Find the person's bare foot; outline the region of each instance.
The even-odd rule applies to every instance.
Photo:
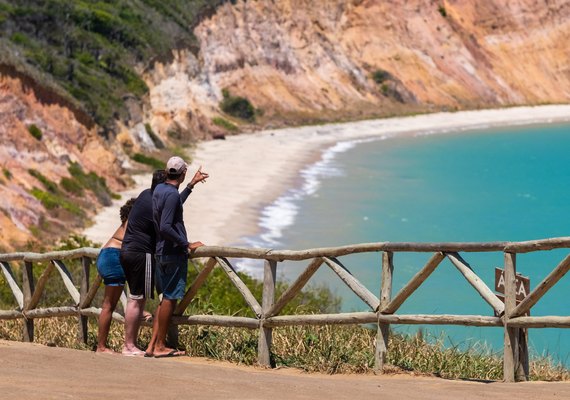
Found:
[[[150,342],[146,350],[145,351],[145,357],[153,357],[155,348],[155,346],[153,342]]]
[[[186,355],[186,352],[177,350],[175,349],[165,348],[158,352],[155,351],[152,355],[155,358],[160,358],[173,357],[182,356]]]
[[[100,347],[96,348],[95,352],[101,354],[106,354],[117,355],[120,354],[116,352],[111,349],[107,348],[98,348]]]
[[[130,348],[123,347],[121,354],[124,356],[131,356],[140,357],[145,356],[145,351],[142,350],[136,347]]]

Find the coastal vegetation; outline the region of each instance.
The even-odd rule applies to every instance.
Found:
[[[41,140],[43,135],[41,130],[34,124],[33,124],[28,127],[28,130],[33,137],[39,141],[40,140]]]
[[[141,153],[135,153],[132,157],[133,160],[142,164],[148,165],[154,168],[155,169],[164,169],[165,167],[165,162],[151,156],[146,155]]]
[[[28,169],[28,174],[42,186],[40,187],[34,185],[30,191],[31,195],[39,201],[47,211],[47,215],[40,216],[38,225],[29,228],[36,240],[41,238],[44,246],[54,242],[61,233],[61,229],[66,229],[85,220],[86,210],[91,209],[95,206],[85,195],[86,190],[90,192],[100,205],[109,206],[112,200],[120,196],[111,192],[104,179],[93,172],[85,173],[79,163],[71,162],[68,167],[69,177],[62,177],[59,183],[52,180],[36,169]],[[11,176],[9,171],[4,169],[6,177]],[[33,242],[36,248],[40,244]]]
[[[28,171],[30,175],[38,180],[44,187],[46,191],[44,191],[36,187],[31,190],[31,194],[42,203],[47,210],[63,209],[70,212],[72,215],[83,216],[84,212],[75,202],[68,200],[67,196],[60,191],[57,184],[50,180],[37,170],[33,169],[29,169]]]
[[[62,209],[68,211],[72,214],[79,216],[83,216],[84,212],[79,206],[57,194],[49,192],[43,191],[37,188],[32,188],[31,193],[35,198],[39,200],[48,211]]]
[[[54,193],[54,194],[58,192],[57,185],[52,181],[51,181],[46,177],[38,171],[34,169],[28,169],[28,173],[42,183],[42,184],[49,192]]]
[[[208,1],[204,0],[135,0],[127,2],[115,0],[98,1],[36,0],[0,0],[0,55],[0,64],[8,64],[18,69],[33,70],[39,85],[51,86],[55,84],[70,101],[79,104],[96,124],[105,127],[111,126],[115,119],[128,119],[128,111],[124,99],[127,95],[139,100],[149,91],[141,77],[139,72],[155,60],[170,58],[172,49],[181,48],[197,49],[198,43],[192,32],[198,22],[227,0]]]
[[[234,117],[250,122],[254,122],[255,120],[256,111],[254,107],[248,99],[240,96],[234,96],[226,89],[222,90],[223,99],[220,105],[221,110],[227,114]]]
[[[63,177],[60,182],[60,184],[64,190],[68,192],[73,195],[80,196],[82,196],[84,192],[84,188],[81,185],[77,180],[65,177]]]
[[[216,117],[212,119],[212,123],[215,125],[220,127],[230,132],[236,132],[238,131],[238,127],[236,125],[225,119],[220,117]]]
[[[70,175],[74,178],[78,185],[92,192],[103,206],[107,206],[111,204],[111,199],[117,198],[117,195],[113,194],[107,185],[105,178],[102,177],[93,172],[85,173],[80,165],[75,162],[71,162],[68,168]]]
[[[392,75],[387,71],[380,69],[376,69],[372,74],[372,78],[377,84],[381,84],[390,79],[392,79]]]

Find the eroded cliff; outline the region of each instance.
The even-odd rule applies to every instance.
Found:
[[[160,132],[174,125],[186,127],[199,135],[212,117],[218,115],[222,89],[227,88],[234,94],[246,97],[263,113],[259,123],[297,123],[309,120],[326,120],[399,114],[420,111],[567,102],[570,98],[570,66],[568,61],[570,29],[570,2],[527,0],[456,1],[312,0],[259,0],[224,4],[211,18],[202,22],[194,31],[200,42],[200,52],[196,58],[189,52],[179,52],[170,65],[159,64],[145,76],[150,88],[150,105],[146,116]]]
[[[243,130],[319,121],[333,121],[431,111],[548,103],[567,103],[570,99],[570,0],[491,0],[487,1],[375,0],[238,0],[225,3],[204,17],[194,30],[200,49],[180,47],[172,50],[172,57],[143,61],[137,66],[149,92],[141,99],[124,95],[128,118],[117,120],[107,138],[100,136],[100,127],[92,126],[70,105],[46,100],[18,77],[0,73],[0,165],[0,245],[6,248],[18,247],[38,232],[70,232],[101,204],[101,193],[85,189],[80,195],[62,190],[62,180],[77,180],[77,165],[87,175],[105,178],[111,192],[120,189],[129,178],[124,169],[130,162],[125,153],[156,151],[156,138],[151,138],[148,131],[156,133],[159,141],[168,146],[235,132],[232,124]],[[248,99],[256,109],[255,120],[246,121],[226,114],[219,108],[225,93]],[[48,210],[50,198],[41,193],[73,198],[83,212],[70,206]],[[40,140],[29,129],[34,124],[41,133]],[[58,188],[50,191],[49,182],[57,183]]]
[[[25,84],[19,78],[2,75],[0,79],[0,169],[0,246],[6,249],[21,248],[31,238],[52,242],[62,234],[82,226],[83,220],[93,214],[101,204],[109,203],[111,190],[117,190],[126,186],[122,176],[121,164],[113,145],[104,141],[96,132],[94,127],[90,129],[78,121],[76,116],[70,109],[55,102],[44,102],[39,100],[33,88]]]

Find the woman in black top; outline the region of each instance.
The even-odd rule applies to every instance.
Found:
[[[125,271],[126,279],[129,285],[129,300],[125,314],[125,340],[122,354],[129,356],[141,356],[145,353],[137,347],[136,343],[142,315],[147,298],[154,298],[154,291],[155,263],[154,256],[156,244],[156,236],[152,212],[152,194],[156,186],[166,180],[166,173],[163,169],[154,172],[151,188],[145,190],[140,193],[131,211],[120,254],[120,259]],[[183,202],[188,198],[191,189],[187,187],[180,194]]]

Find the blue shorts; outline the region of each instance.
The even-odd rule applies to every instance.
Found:
[[[102,248],[96,262],[99,275],[103,278],[103,281],[106,286],[125,286],[126,278],[119,258],[120,256],[120,249],[110,247],[106,248]]]
[[[188,256],[184,254],[182,255],[156,255],[156,288],[158,293],[162,293],[164,299],[173,300],[181,300],[185,294],[188,268]]]

